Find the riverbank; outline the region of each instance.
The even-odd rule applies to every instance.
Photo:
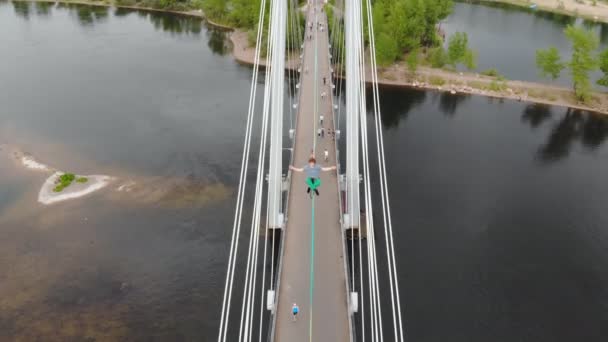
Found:
[[[463,94],[477,95],[498,98],[502,98],[541,104],[561,106],[571,108],[608,114],[608,94],[594,92],[592,104],[582,104],[577,101],[572,90],[562,87],[540,83],[519,81],[502,80],[497,78],[471,73],[459,73],[446,70],[420,66],[415,74],[410,73],[404,63],[400,63],[384,68],[378,68],[378,82],[380,86],[389,87],[401,87],[416,88]],[[236,30],[229,36],[233,46],[233,56],[240,64],[253,65],[255,49],[249,47],[246,33]],[[294,69],[298,62],[292,59],[290,64]],[[371,75],[368,70],[366,79],[371,81]],[[265,65],[265,60],[261,60],[261,65]]]
[[[453,94],[457,93],[483,96],[565,107],[608,114],[608,93],[593,92],[593,100],[588,104],[584,104],[577,101],[573,91],[567,88],[541,83],[510,80],[505,80],[498,77],[492,77],[474,73],[459,73],[446,70],[426,67],[419,67],[415,74],[408,71],[406,66],[402,64],[396,64],[387,68],[378,69],[379,85],[384,86],[403,87],[403,86],[449,92]]]
[[[89,6],[110,7],[143,11],[149,12],[166,13],[203,19],[206,23],[215,28],[227,31],[235,31],[234,27],[219,23],[207,17],[201,9],[193,9],[185,11],[181,11],[168,9],[162,9],[137,5],[129,6],[117,4],[114,0],[102,0],[98,1],[92,0],[18,0],[11,0],[18,2],[36,2],[69,4],[78,5]]]
[[[504,80],[472,73],[458,73],[445,70],[426,67],[419,67],[415,74],[411,74],[403,63],[378,69],[379,85],[386,87],[403,87],[416,88],[455,93],[476,95],[566,107],[608,114],[608,95],[597,92],[593,94],[593,101],[589,104],[578,103],[571,89],[542,83],[519,81]],[[208,19],[201,10],[177,11],[135,6],[126,6],[116,5],[115,1],[63,0],[58,1],[46,0],[32,0],[41,2],[62,3],[112,7],[157,12],[161,12],[188,16],[203,19],[212,27],[230,31],[230,41],[233,47],[232,55],[238,63],[245,65],[254,65],[255,49],[249,46],[248,33],[234,28],[220,24]],[[298,69],[299,60],[297,55],[293,55],[286,64],[286,68],[292,70]],[[608,22],[608,5],[603,4],[598,14]],[[509,2],[513,0],[483,0],[478,2]],[[259,62],[262,67],[266,67],[266,60],[263,56]],[[514,0],[521,6],[525,1]],[[372,80],[369,73],[365,79]]]
[[[468,3],[486,3],[490,4],[495,3],[500,3],[513,5],[530,9],[532,5],[536,5],[535,11],[536,10],[546,11],[571,16],[584,18],[590,20],[608,23],[608,4],[598,0],[594,6],[592,0],[584,0],[580,1],[574,0],[561,0],[562,7],[557,0],[456,0],[458,1]]]

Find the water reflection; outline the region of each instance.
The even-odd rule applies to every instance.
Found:
[[[568,156],[574,143],[578,141],[586,148],[593,150],[602,145],[608,137],[608,118],[597,114],[580,111],[578,110],[568,109],[562,118],[553,127],[547,141],[539,150],[538,154],[541,161],[546,162],[554,162]]]
[[[50,2],[39,1],[35,3],[36,14],[39,16],[50,16],[52,7],[54,7],[55,3]]]
[[[109,7],[103,6],[96,6],[76,4],[66,3],[58,3],[57,8],[63,8],[68,9],[71,15],[75,14],[79,22],[83,26],[91,26],[97,23],[105,21],[109,15]]]
[[[588,115],[588,117],[585,121],[583,126],[582,139],[582,144],[588,148],[595,149],[602,145],[608,137],[608,118],[603,116],[595,115]]]
[[[406,118],[410,111],[421,104],[426,100],[427,92],[419,90],[406,90],[395,88],[387,88],[382,90],[380,98],[380,105],[383,123],[386,128],[394,128],[398,126],[399,122],[402,118]],[[366,92],[367,96],[368,112],[370,111],[372,102],[371,99],[371,91]]]
[[[496,8],[501,9],[507,12],[523,12],[531,14],[540,19],[544,19],[565,26],[574,23],[577,19],[574,17],[566,15],[553,12],[532,9],[528,7],[519,6],[507,3],[495,2],[491,2],[475,0],[470,0],[465,2],[468,3],[478,5],[482,5],[486,7]]]
[[[31,4],[29,2],[13,1],[12,3],[14,10],[15,14],[20,17],[25,19],[29,19],[30,15]]]
[[[202,20],[182,17],[173,14],[155,13],[150,13],[149,18],[152,23],[157,30],[174,34],[188,34],[199,35],[202,29]]]
[[[214,54],[222,55],[222,56],[227,54],[229,50],[226,41],[226,35],[225,31],[216,30],[209,28],[206,33],[208,40],[208,46]]]
[[[523,113],[521,117],[521,121],[529,123],[532,128],[537,128],[541,124],[552,116],[551,107],[546,105],[540,104],[528,104],[525,108]]]
[[[440,94],[439,99],[439,108],[445,115],[452,118],[454,114],[459,106],[470,98],[470,95],[459,94],[455,95],[450,94],[445,92]]]
[[[137,12],[136,10],[127,8],[115,8],[114,12],[114,16],[119,17],[123,17],[133,13]]]

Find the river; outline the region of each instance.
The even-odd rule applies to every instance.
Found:
[[[598,23],[563,15],[533,10],[506,4],[483,2],[483,5],[464,2],[455,2],[453,13],[442,23],[442,27],[448,36],[458,31],[467,33],[470,47],[476,52],[478,57],[477,70],[482,71],[493,68],[497,70],[508,79],[515,80],[550,82],[550,80],[541,78],[535,64],[535,56],[537,49],[544,49],[554,46],[560,51],[563,60],[569,60],[571,53],[571,44],[564,35],[564,29],[569,25],[584,26],[597,34],[600,42],[600,49],[608,48],[608,24]],[[554,82],[561,85],[570,86],[571,78],[568,71],[564,70],[560,78]],[[601,76],[598,71],[593,78],[597,79]]]
[[[160,14],[78,6],[61,7],[0,2],[0,76],[0,280],[0,340],[211,341],[216,338],[239,170],[251,69],[238,65],[227,52],[221,32],[209,30],[198,20]],[[608,182],[608,121],[603,117],[552,107],[410,90],[383,90],[381,94],[392,209],[405,325],[408,341],[604,341],[608,333]],[[144,185],[132,193],[120,192],[113,186],[81,200],[42,207],[35,196],[45,176],[18,166],[7,152],[11,147],[27,152],[46,164],[81,173],[103,173]]]

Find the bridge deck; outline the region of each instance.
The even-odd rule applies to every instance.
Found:
[[[306,193],[305,174],[293,172],[289,199],[289,215],[285,232],[284,251],[276,322],[275,341],[282,342],[313,341],[318,342],[345,342],[350,340],[341,229],[339,221],[339,194],[336,171],[322,173],[321,177],[320,196],[311,200]],[[334,138],[326,133],[329,127],[333,130],[330,66],[326,14],[310,7],[307,14],[306,38],[310,33],[308,22],[313,22],[313,40],[306,39],[302,73],[301,92],[297,122],[294,156],[295,165],[300,168],[307,163],[311,150],[315,148],[318,163],[323,166],[336,165],[335,146]],[[301,308],[297,322],[291,321],[291,308],[294,301]],[[318,137],[319,115],[324,115],[325,138]],[[323,156],[324,149],[329,150],[329,160],[325,163]],[[324,28],[322,33],[315,25],[317,18]],[[320,96],[323,91],[328,95],[324,99]],[[328,81],[323,85],[323,76]]]

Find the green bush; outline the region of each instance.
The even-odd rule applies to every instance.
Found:
[[[138,3],[137,2],[136,0],[117,0],[115,1],[116,5],[121,6],[134,6]]]
[[[500,75],[496,68],[492,68],[490,69],[488,69],[481,72],[482,75],[493,77],[496,77]]]
[[[445,79],[442,78],[438,76],[433,76],[429,77],[429,82],[431,85],[438,86],[442,86],[446,83]]]
[[[75,175],[71,173],[67,173],[63,174],[57,179],[56,184],[57,184],[53,190],[55,192],[60,192],[71,184],[75,179]]]
[[[436,68],[440,68],[444,67],[447,63],[448,59],[447,55],[445,51],[442,47],[436,47],[438,48],[431,49],[428,56],[428,59],[431,64],[432,67]]]
[[[506,88],[506,84],[503,82],[501,82],[493,80],[488,87],[488,89],[495,92],[499,92],[505,90]]]

